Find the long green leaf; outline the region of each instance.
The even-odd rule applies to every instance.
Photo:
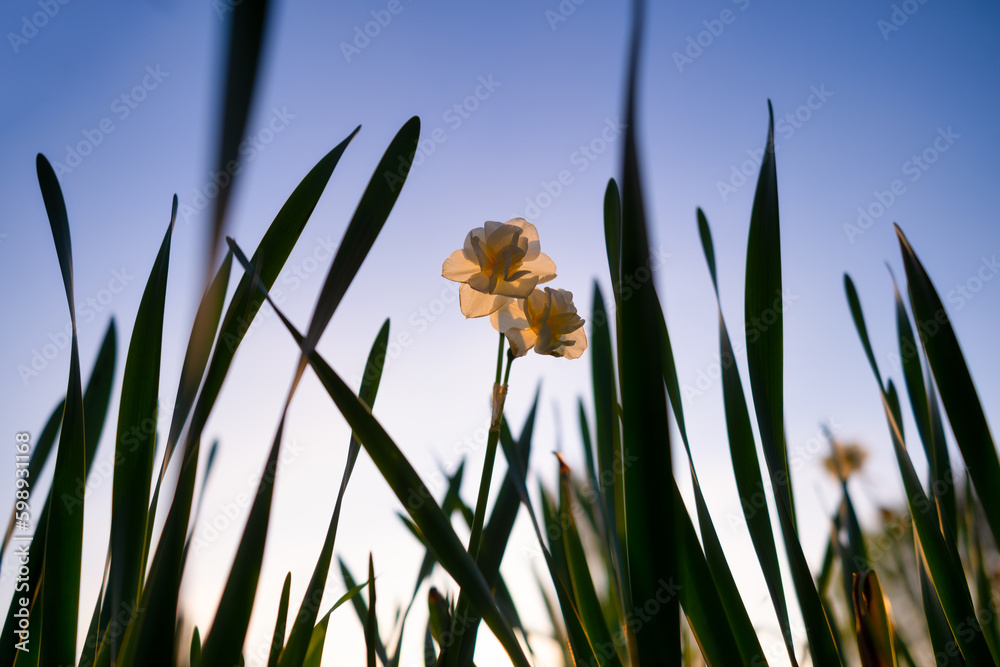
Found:
[[[728,627],[743,662],[748,663],[763,660],[763,652],[739,592],[708,509],[696,471],[687,432],[673,352],[664,315],[659,308],[658,329],[660,336],[662,374],[684,448],[687,455],[696,504],[696,510],[704,548],[704,558],[721,601]],[[738,658],[734,653],[723,658],[728,663]],[[718,616],[711,620],[713,625],[720,625]],[[692,628],[695,634],[699,634],[699,628]]]
[[[111,560],[108,585],[109,609],[101,615],[116,618],[121,614],[133,615],[141,585],[147,511],[146,500],[149,496],[154,458],[165,303],[171,240],[176,217],[178,200],[174,195],[170,223],[148,279],[138,309],[127,354],[118,416],[112,501],[111,534]],[[116,662],[122,636],[120,632],[109,634],[111,661]]]
[[[626,104],[626,128],[623,160],[620,271],[622,279],[628,278],[637,286],[627,294],[623,287],[619,311],[621,329],[618,341],[623,422],[624,495],[627,541],[625,545],[631,599],[636,605],[654,599],[662,583],[677,578],[677,549],[674,542],[676,514],[672,494],[664,492],[664,479],[673,480],[667,401],[660,369],[658,331],[649,324],[656,321],[658,305],[649,265],[650,247],[645,215],[636,136],[638,71],[644,19],[644,3],[636,1],[632,19]],[[672,597],[657,614],[635,631],[629,656],[640,664],[672,666],[676,664],[680,653],[680,633],[679,602]]]
[[[370,553],[369,564],[369,604],[364,633],[367,650],[367,667],[377,667],[376,656],[376,645],[375,638],[379,636],[378,629],[376,611],[376,591],[373,559]]]
[[[976,491],[981,499],[986,519],[996,542],[1000,543],[1000,458],[970,373],[948,315],[925,269],[900,228],[895,226],[906,271],[911,305],[919,334],[947,415]]]
[[[277,667],[279,657],[284,645],[288,609],[289,605],[291,578],[290,571],[286,576],[283,586],[274,631],[272,635],[272,639],[267,666],[270,667]]]
[[[872,367],[879,387],[895,453],[905,489],[907,502],[932,585],[940,600],[941,606],[959,648],[966,659],[974,664],[987,664],[993,659],[975,615],[970,592],[960,562],[955,561],[953,554],[940,530],[935,506],[924,493],[906,448],[902,431],[899,404],[894,385],[890,379],[886,389],[882,388],[877,366]],[[861,308],[852,308],[856,327],[865,349],[871,349]],[[849,277],[845,277],[849,297],[854,285]]]
[[[232,13],[229,24],[225,95],[220,120],[220,141],[216,172],[229,175],[229,180],[220,186],[215,202],[213,222],[210,233],[208,263],[209,269],[213,266],[224,232],[225,218],[232,189],[239,170],[232,165],[239,163],[239,148],[244,136],[260,64],[268,12],[268,0],[246,0],[225,5],[216,5]]]
[[[520,499],[509,469],[494,502],[492,514],[483,531],[480,555],[477,562],[481,572],[491,588],[499,590],[498,585],[500,579],[499,568],[508,544],[520,504]],[[531,441],[540,393],[539,386],[524,426],[516,444],[516,450],[520,465],[526,467],[530,453]],[[478,627],[481,620],[478,615],[471,613],[467,620],[468,626],[462,637],[462,642],[459,653],[459,664],[471,662],[475,649]],[[506,439],[512,444],[512,438],[506,419],[501,422],[500,439]],[[446,501],[443,506],[445,513],[450,513]],[[514,625],[514,620],[508,613],[508,618]]]
[[[788,655],[793,665],[797,665],[788,612],[775,541],[767,508],[766,492],[763,481],[750,419],[734,352],[722,312],[715,261],[714,245],[706,216],[699,207],[697,214],[699,233],[717,300],[718,308],[722,385],[729,446],[735,479],[745,520],[777,616]]]
[[[45,584],[40,592],[42,607],[51,611],[47,614],[31,614],[33,624],[45,638],[45,645],[37,644],[40,667],[53,667],[76,664],[76,644],[82,553],[84,510],[82,504],[56,502],[51,505],[45,528],[46,540],[44,555]],[[74,299],[71,240],[65,203],[56,175],[47,159],[39,153],[36,163],[39,181],[61,269],[72,325],[71,356],[68,384],[50,496],[55,499],[73,495],[77,483],[86,479],[86,449],[84,411]]]
[[[586,555],[573,512],[570,484],[570,470],[560,456],[559,463],[559,494],[558,515],[559,525],[562,530],[562,540],[570,584],[583,627],[594,646],[614,648],[615,644],[606,623],[589,568]],[[596,651],[599,665],[619,666],[622,664],[615,649],[608,651]]]
[[[345,492],[360,450],[360,444],[353,432],[349,443],[347,459],[333,514],[329,523],[325,541],[294,623],[287,645],[279,661],[281,667],[294,667],[303,664],[322,596],[325,589]],[[366,362],[359,394],[361,400],[371,408],[374,404],[380,382],[389,336],[389,321],[386,320],[377,335]]]
[[[106,420],[115,370],[116,342],[116,331],[113,319],[109,324],[83,396],[84,415],[90,415],[85,421],[85,439],[87,443],[86,461],[87,475],[91,472],[96,448]],[[27,589],[37,594],[42,576],[43,555],[47,544],[45,531],[53,495],[50,487],[44,498],[41,511],[34,515],[36,529],[30,544],[27,583]],[[63,400],[50,418],[35,444],[36,449],[29,463],[27,480],[37,480],[44,466],[48,451],[40,452],[36,450],[51,449],[59,432],[65,405]],[[14,661],[17,651],[14,644],[18,641],[15,629],[19,620],[12,615],[20,606],[15,604],[19,596],[13,596],[0,641],[0,660]],[[58,500],[72,506],[82,506],[85,494],[85,480],[81,480],[71,494],[65,494]],[[15,525],[13,513],[9,532],[12,536]]]
[[[767,141],[752,208],[747,253],[745,307],[746,346],[750,381],[763,448],[778,499],[785,504],[794,526],[795,515],[784,433],[783,390],[783,328],[779,209],[774,143],[773,109],[768,101],[769,122]]]

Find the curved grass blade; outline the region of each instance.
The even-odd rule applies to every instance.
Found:
[[[734,474],[744,516],[781,630],[787,653],[793,665],[797,665],[787,605],[774,536],[767,508],[767,500],[750,419],[735,356],[721,307],[715,261],[714,247],[707,219],[700,207],[697,212],[699,233],[717,298],[718,310],[723,393],[729,446]]]
[[[47,614],[31,614],[32,624],[45,638],[44,647],[38,646],[39,667],[76,664],[76,640],[81,569],[84,511],[82,504],[56,502],[50,505],[45,530],[46,538],[44,554],[45,585],[39,592],[42,609],[54,610]],[[78,482],[86,479],[86,442],[83,399],[74,297],[71,242],[65,203],[56,175],[47,159],[39,153],[36,162],[39,181],[58,257],[70,313],[72,329],[70,370],[50,497],[72,496]]]
[[[907,276],[911,306],[919,334],[956,441],[961,451],[976,491],[980,498],[986,519],[996,541],[1000,544],[1000,458],[969,370],[947,313],[925,269],[900,228],[895,226]]]
[[[149,433],[156,431],[164,313],[172,233],[176,219],[178,201],[175,194],[172,202],[171,219],[139,304],[126,358],[118,417],[112,501],[111,534],[111,560],[108,583],[109,609],[101,615],[114,618],[135,608],[141,587],[147,508],[145,499],[149,498],[154,456],[155,440]],[[116,663],[122,635],[117,632],[109,635],[112,664]]]
[[[784,431],[783,392],[783,321],[781,304],[783,298],[781,269],[779,209],[774,144],[773,108],[768,100],[769,125],[766,145],[752,208],[747,251],[745,304],[746,349],[749,376],[763,449],[777,497],[786,506],[793,528],[796,523]]]

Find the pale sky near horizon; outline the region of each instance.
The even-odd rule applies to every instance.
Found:
[[[713,229],[724,312],[747,380],[740,330],[749,215],[771,99],[775,113],[784,279],[786,421],[803,542],[809,561],[818,567],[838,491],[821,469],[820,424],[870,449],[869,465],[851,485],[867,520],[876,506],[901,502],[901,487],[877,391],[846,306],[841,276],[848,271],[857,284],[880,368],[899,382],[890,266],[898,281],[905,277],[891,222],[900,224],[930,273],[952,318],[989,418],[1000,407],[1000,278],[997,108],[1000,103],[1000,7],[984,1],[905,0],[832,4],[719,0],[709,3],[651,3],[642,63],[638,132],[658,288],[666,308],[698,474],[766,649],[779,635],[740,513],[726,442],[718,369],[716,306],[696,228],[695,208],[702,206]],[[524,216],[533,222],[560,275],[552,285],[573,291],[582,314],[589,318],[594,280],[610,295],[602,227],[603,189],[620,170],[627,7],[607,0],[482,3],[377,0],[351,3],[273,2],[264,64],[247,131],[251,141],[230,210],[229,233],[250,253],[294,186],[324,154],[361,124],[276,285],[285,292],[285,313],[304,329],[337,243],[385,147],[409,116],[421,116],[421,152],[395,209],[318,348],[355,388],[372,340],[387,316],[395,347],[374,411],[425,480],[469,455],[463,494],[474,503],[495,357],[495,333],[486,321],[464,319],[440,264],[482,221]],[[69,316],[33,164],[39,151],[59,166],[72,232],[82,368],[88,376],[110,316],[116,319],[119,349],[115,395],[96,461],[111,461],[124,355],[142,290],[169,219],[171,196],[181,203],[171,259],[161,381],[162,405],[171,407],[200,284],[221,80],[224,4],[174,0],[135,3],[16,0],[0,8],[0,79],[7,94],[0,110],[0,179],[6,211],[0,220],[0,275],[6,284],[0,353],[0,439],[25,430],[37,434],[65,389],[70,350],[59,342]],[[222,442],[196,534],[210,544],[193,556],[185,576],[184,610],[206,634],[247,514],[244,507],[227,523],[226,511],[256,487],[298,353],[277,318],[265,311],[238,354],[205,435]],[[309,373],[290,411],[261,582],[247,646],[249,665],[271,631],[283,576],[292,570],[292,605],[297,606],[320,548],[340,480],[350,430]],[[336,550],[360,577],[374,553],[382,629],[391,628],[393,606],[406,603],[423,552],[394,514],[401,506],[363,453],[347,494]],[[519,429],[539,381],[543,389],[531,468],[551,488],[557,447],[582,472],[576,398],[589,405],[589,354],[576,361],[530,357],[515,365],[506,414]],[[520,517],[503,567],[531,629],[548,629],[531,572],[545,572],[524,516]],[[87,498],[83,608],[92,608],[107,542],[112,479],[93,476]],[[352,609],[334,613],[326,654],[360,662],[365,642]],[[421,664],[422,597],[405,642],[404,665]],[[13,497],[13,452],[0,463],[0,498]],[[502,664],[498,647],[483,634],[481,665]],[[335,565],[330,576],[329,604],[343,592]],[[5,574],[0,581],[4,609],[13,583]],[[687,494],[690,480],[679,466],[679,485]],[[211,537],[212,520],[229,526]]]

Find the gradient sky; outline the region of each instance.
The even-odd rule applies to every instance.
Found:
[[[806,555],[818,565],[838,491],[821,470],[820,423],[870,448],[871,463],[851,485],[863,513],[901,500],[899,479],[877,393],[846,306],[841,275],[849,271],[858,286],[879,365],[897,381],[892,283],[885,264],[904,277],[892,221],[901,224],[945,300],[988,414],[1000,403],[1000,325],[998,137],[995,117],[1000,101],[1000,6],[984,1],[802,3],[718,0],[704,3],[652,3],[642,64],[638,132],[659,288],[671,330],[696,464],[721,534],[767,649],[777,641],[776,625],[739,511],[727,448],[719,382],[715,301],[695,225],[695,207],[702,206],[712,224],[725,315],[735,339],[741,322],[746,240],[759,152],[765,142],[768,98],[774,103],[782,230],[787,433]],[[320,344],[320,352],[356,388],[368,349],[384,318],[392,318],[391,341],[403,341],[385,371],[375,412],[425,479],[456,466],[487,419],[496,334],[485,320],[465,321],[440,270],[443,259],[486,219],[530,218],[559,270],[557,286],[573,291],[582,313],[589,314],[594,280],[609,294],[602,228],[603,188],[619,172],[627,9],[617,2],[310,2],[274,3],[261,78],[247,130],[259,143],[240,175],[227,231],[250,253],[286,197],[317,160],[361,124],[277,284],[291,320],[305,327],[337,243],[369,177],[393,135],[412,114],[421,116],[424,149],[387,224]],[[5,285],[0,360],[3,438],[25,429],[36,435],[65,390],[70,351],[58,344],[69,317],[33,162],[38,151],[68,168],[60,176],[72,229],[77,304],[95,299],[89,318],[78,308],[82,371],[88,375],[110,316],[120,334],[117,390],[134,316],[177,192],[182,208],[173,240],[161,382],[162,405],[171,407],[201,280],[208,209],[198,211],[213,164],[226,4],[180,0],[142,2],[17,0],[0,8],[0,74],[6,94],[0,113],[4,215],[0,219],[0,277]],[[250,665],[270,633],[284,572],[292,570],[292,605],[297,605],[320,548],[339,482],[350,430],[311,375],[295,398],[285,436],[286,462],[278,478],[264,569],[247,647]],[[255,490],[298,353],[277,318],[265,311],[241,348],[205,435],[222,441],[198,534],[242,494]],[[347,494],[336,550],[360,577],[373,551],[383,629],[408,597],[422,551],[394,515],[402,507],[363,454]],[[529,355],[513,372],[506,414],[518,429],[539,382],[543,390],[531,468],[549,484],[556,478],[552,451],[561,446],[573,467],[582,468],[575,404],[580,393],[589,406],[589,355],[575,362]],[[186,619],[207,629],[242,529],[245,511],[189,563],[183,591]],[[522,516],[503,565],[531,629],[548,631],[530,571],[545,571]],[[111,479],[92,477],[87,502],[83,605],[93,605],[108,537]],[[327,652],[360,661],[364,639],[352,611],[335,612]],[[400,11],[362,48],[347,48],[368,22],[391,5]],[[470,454],[464,494],[473,501],[483,447]],[[419,660],[422,619],[411,624],[404,664]],[[95,460],[113,458],[114,406]],[[2,457],[0,497],[12,497],[12,457]],[[50,342],[51,357],[35,376],[22,373]],[[500,664],[496,647],[484,638],[479,664]],[[344,592],[334,567],[328,601]],[[553,184],[565,170],[572,180],[557,193]],[[873,216],[858,235],[859,208]],[[5,573],[0,589],[6,601],[13,583]]]

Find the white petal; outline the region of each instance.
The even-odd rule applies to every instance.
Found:
[[[522,218],[514,218],[505,223],[516,226],[522,229],[522,238],[528,241],[527,251],[524,260],[529,261],[534,260],[540,254],[540,245],[538,233],[536,227],[531,223]]]
[[[478,258],[473,247],[472,241],[473,237],[478,237],[482,243],[486,236],[485,229],[481,227],[479,228],[475,228],[468,233],[463,246],[463,254],[468,260],[478,265]]]
[[[535,344],[537,336],[533,330],[529,329],[516,329],[511,329],[505,334],[512,351],[515,357],[520,357],[525,355]]]
[[[573,345],[565,345],[561,348],[562,356],[568,359],[574,359],[580,357],[583,352],[587,349],[587,340],[584,327],[580,327],[574,331],[564,336],[563,340],[568,342],[572,341]]]
[[[492,313],[490,317],[493,327],[499,332],[506,333],[511,329],[524,329],[530,327],[520,301],[519,300],[504,305],[498,310]]]
[[[538,278],[532,275],[527,277],[511,281],[498,281],[493,293],[516,298],[525,298],[531,294],[538,282]]]
[[[556,277],[556,266],[553,260],[547,255],[543,253],[537,253],[535,258],[530,261],[526,259],[522,261],[519,270],[525,270],[530,271],[532,275],[537,275],[539,278],[538,283],[544,283],[550,281]]]
[[[483,317],[491,314],[507,303],[511,302],[512,298],[496,295],[485,294],[475,290],[467,284],[460,285],[460,307],[463,314],[468,318]]]
[[[442,276],[447,279],[457,282],[467,282],[472,275],[478,273],[480,270],[479,264],[469,260],[465,257],[464,250],[456,250],[444,261],[442,269]]]

